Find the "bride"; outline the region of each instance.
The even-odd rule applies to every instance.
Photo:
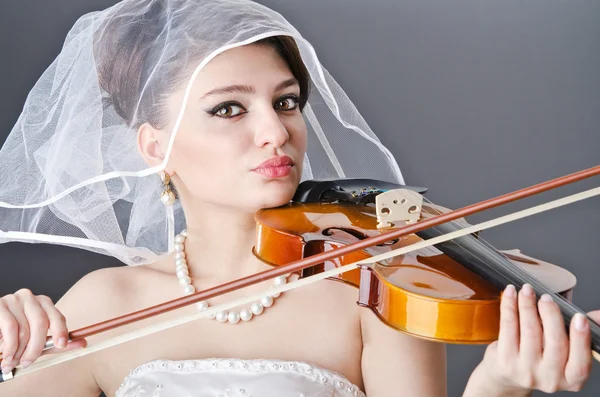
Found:
[[[6,375],[17,366],[25,368],[41,356],[47,334],[51,334],[56,351],[76,349],[182,313],[170,313],[67,344],[67,331],[132,312],[270,268],[251,253],[256,241],[254,212],[288,203],[302,179],[322,177],[369,177],[403,183],[402,174],[390,153],[379,141],[342,90],[321,65],[311,45],[279,14],[248,0],[126,0],[108,9],[81,17],[69,33],[61,52],[30,92],[22,114],[0,153],[0,228],[3,239],[68,245],[115,256],[128,266],[98,270],[83,277],[57,303],[24,289],[0,299],[2,370]],[[102,391],[108,396],[379,396],[446,396],[445,345],[410,337],[386,326],[371,312],[356,305],[356,290],[340,283],[322,281],[196,322],[186,324],[1,383],[0,394],[8,396],[96,396]],[[528,396],[533,391],[579,390],[590,375],[591,365],[589,325],[584,315],[575,315],[568,338],[558,306],[546,295],[538,301],[529,286],[508,287],[502,297],[500,338],[490,346],[469,380],[464,396]],[[197,311],[271,286],[273,280],[184,309]],[[274,279],[279,285],[298,278],[294,274]]]

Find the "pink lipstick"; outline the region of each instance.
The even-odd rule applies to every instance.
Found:
[[[275,178],[284,177],[290,174],[291,169],[294,164],[293,160],[288,156],[275,156],[265,161],[252,170],[269,178]]]

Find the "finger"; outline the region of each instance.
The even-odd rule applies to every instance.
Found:
[[[600,325],[600,310],[594,310],[596,311],[591,311],[587,313],[588,318],[588,322],[591,319],[593,321],[599,325]]]
[[[503,360],[514,356],[518,353],[519,341],[519,321],[517,305],[517,295],[515,287],[512,285],[508,285],[502,295],[500,309],[500,325],[497,349]]]
[[[39,296],[38,300],[41,306],[44,310],[49,320],[49,326],[54,346],[62,349],[67,346],[68,338],[68,331],[65,317],[63,315],[56,307],[49,297]]]
[[[20,359],[21,365],[26,367],[40,356],[45,345],[48,331],[49,323],[48,317],[43,309],[39,304],[36,297],[31,296],[23,300],[23,309],[28,321],[30,336],[27,344]]]
[[[30,335],[30,331],[28,321],[22,307],[22,303],[18,300],[16,298],[14,302],[8,302],[6,306],[8,310],[18,324],[17,343],[17,347],[13,354],[12,362],[10,364],[14,367],[20,360],[22,354],[27,346],[29,339]]]
[[[591,342],[591,334],[588,319],[581,313],[577,313],[573,318],[570,325],[570,339],[569,354],[565,369],[565,377],[571,391],[579,391],[589,376],[592,365]]]
[[[569,351],[569,342],[563,317],[560,309],[549,294],[543,294],[538,303],[539,314],[542,322],[543,332],[543,339],[544,345],[542,355],[542,365],[541,372],[546,379],[547,385],[551,390],[555,389],[562,384],[564,371]]]
[[[9,372],[12,367],[12,359],[18,348],[18,340],[19,326],[17,321],[13,316],[4,303],[0,300],[0,327],[3,336],[2,367],[3,372]]]
[[[85,339],[79,339],[68,343],[66,347],[64,348],[53,348],[46,350],[42,352],[42,356],[47,354],[51,354],[55,353],[68,351],[80,348],[86,347],[87,345],[87,340]]]
[[[525,284],[518,295],[518,303],[520,330],[520,347],[519,351],[522,358],[526,363],[535,363],[539,361],[541,357],[542,347],[542,329],[540,320],[537,309],[535,292],[529,284]]]

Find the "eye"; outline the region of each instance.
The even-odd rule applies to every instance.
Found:
[[[222,118],[230,118],[241,115],[247,111],[239,103],[229,103],[224,103],[218,105],[209,112],[211,115],[216,116]]]
[[[297,96],[291,95],[293,96],[288,96],[280,99],[277,101],[275,105],[276,109],[286,111],[293,110],[297,108],[298,106],[298,102],[299,100]]]

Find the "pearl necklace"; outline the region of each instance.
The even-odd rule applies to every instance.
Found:
[[[254,303],[248,308],[242,308],[239,312],[231,310],[229,312],[225,311],[218,312],[216,315],[210,317],[222,323],[228,322],[234,324],[238,323],[240,319],[244,321],[250,321],[255,314],[257,316],[263,313],[264,309],[273,305],[275,298],[279,297],[281,293],[275,293],[271,295],[261,298],[260,301]],[[185,241],[187,237],[187,231],[185,229],[175,237],[175,246],[174,244],[175,255],[176,275],[186,295],[194,294],[196,290],[189,275],[189,269],[187,263],[185,251]],[[287,283],[287,279],[291,274],[275,277],[274,280],[274,286],[279,286]],[[206,310],[209,306],[208,301],[201,301],[195,304],[198,311]]]

